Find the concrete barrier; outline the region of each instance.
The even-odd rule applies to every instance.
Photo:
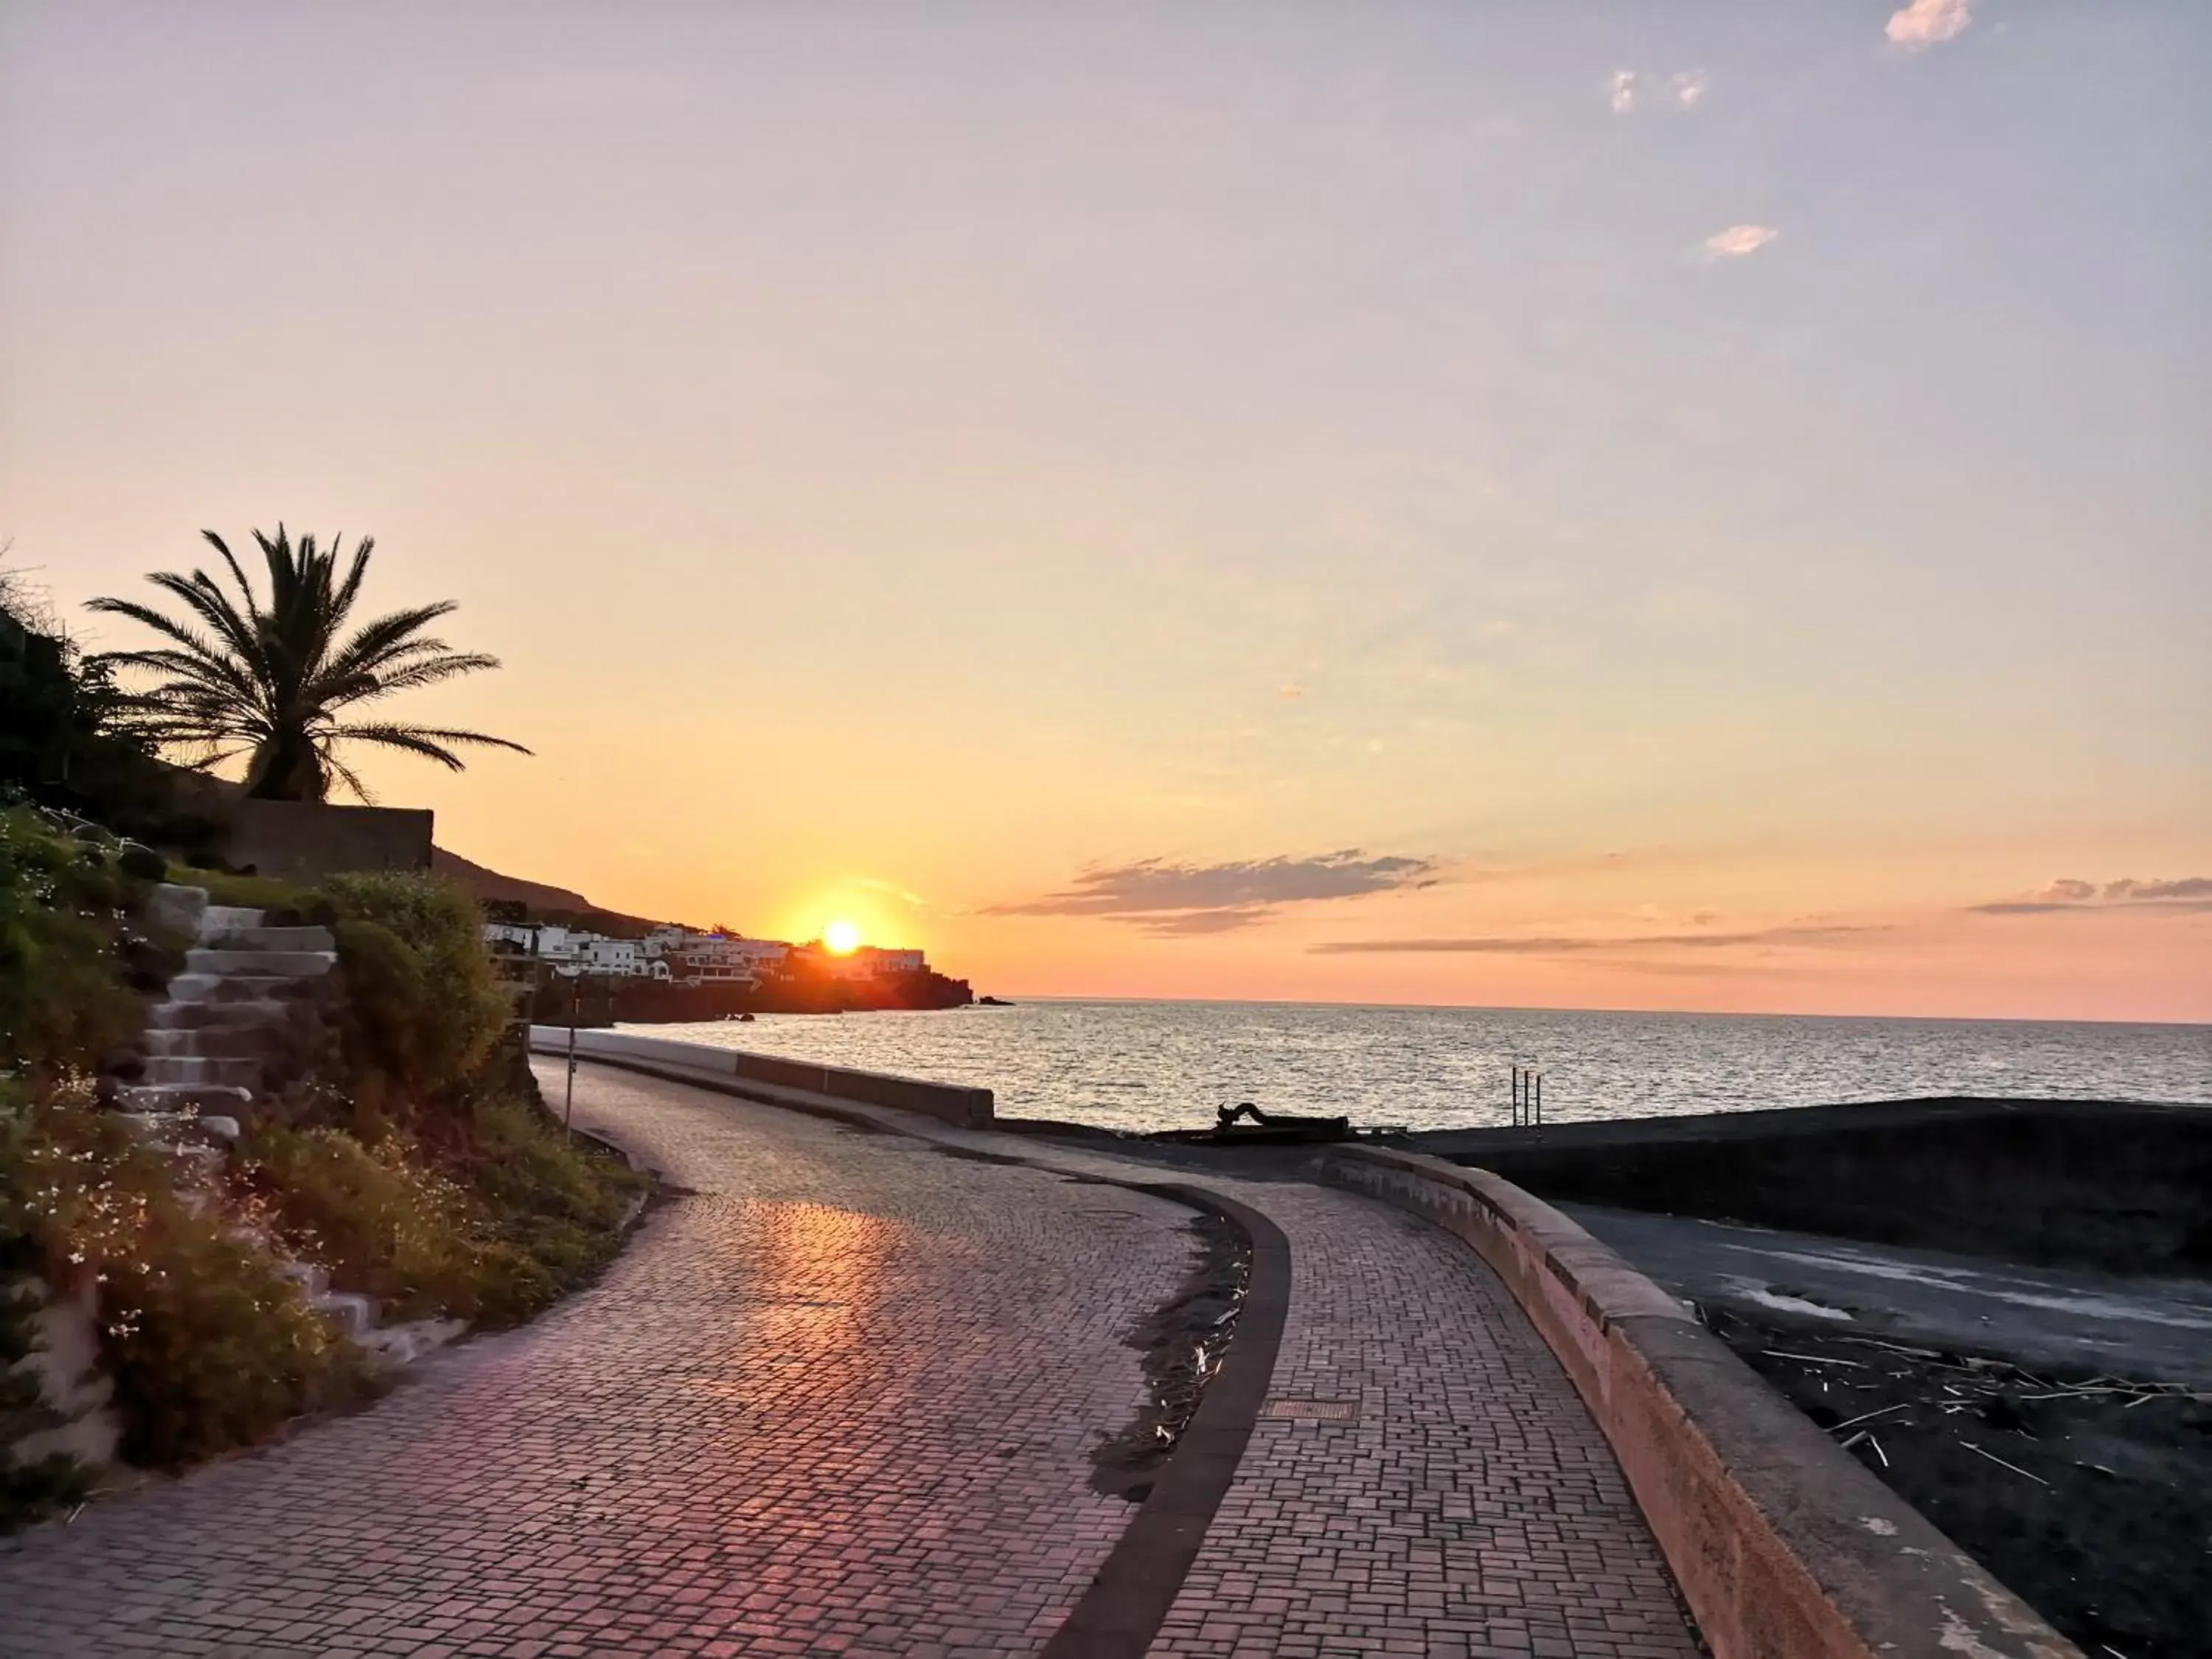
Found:
[[[1670,1297],[1560,1212],[1495,1175],[1430,1158],[1369,1148],[1339,1148],[1323,1158],[1322,1179],[1424,1216],[1466,1241],[1497,1271],[1558,1357],[1606,1435],[1716,1659],[2081,1659],[2080,1651],[1767,1385]]]
[[[843,1101],[919,1112],[963,1128],[989,1128],[994,1122],[994,1097],[990,1090],[946,1085],[618,1031],[592,1030],[575,1032],[576,1053],[583,1058],[704,1085],[769,1103],[794,1105]],[[557,1057],[568,1052],[570,1033],[566,1026],[532,1025],[530,1040],[532,1052]]]

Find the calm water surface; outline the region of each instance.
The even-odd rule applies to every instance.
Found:
[[[1222,1103],[1250,1100],[1271,1109],[1350,1115],[1355,1121],[1430,1128],[1507,1123],[1511,1065],[1541,1068],[1547,1121],[1641,1116],[1950,1094],[2212,1103],[2212,1026],[1924,1020],[1217,1003],[1037,1000],[1009,1007],[817,1016],[761,1016],[755,1021],[632,1028],[659,1036],[993,1089],[1002,1116],[1048,1117],[1134,1130],[1203,1126]]]

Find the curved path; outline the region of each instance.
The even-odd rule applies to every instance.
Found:
[[[897,1654],[926,1656],[1036,1652],[1074,1607],[1133,1511],[1088,1490],[1091,1447],[1132,1418],[1144,1389],[1127,1332],[1175,1291],[1194,1257],[1189,1212],[1160,1198],[944,1152],[1013,1150],[1072,1173],[1158,1180],[1157,1169],[927,1125],[928,1140],[866,1133],[656,1080],[587,1067],[579,1077],[577,1120],[620,1138],[684,1186],[600,1284],[528,1328],[447,1353],[381,1405],[258,1453],[103,1503],[0,1548],[0,1654],[498,1656]],[[1261,1424],[1152,1651],[1165,1654],[1583,1655],[1638,1659],[1694,1653],[1656,1552],[1606,1447],[1553,1361],[1480,1261],[1449,1237],[1347,1194],[1227,1180],[1206,1183],[1268,1214],[1291,1240],[1294,1285],[1270,1412]],[[1342,1420],[1318,1421],[1302,1401],[1328,1401]]]

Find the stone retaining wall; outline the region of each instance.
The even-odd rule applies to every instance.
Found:
[[[1343,1147],[1324,1158],[1322,1179],[1421,1215],[1467,1241],[1499,1274],[1562,1363],[1612,1446],[1716,1659],[2081,1659],[2080,1651],[1767,1385],[1671,1297],[1566,1217],[1497,1176],[1419,1155]]]
[[[577,1055],[781,1104],[804,1103],[805,1098],[850,1102],[912,1110],[964,1128],[990,1128],[994,1121],[994,1097],[990,1090],[951,1085],[623,1032],[593,1030],[575,1032]],[[532,1025],[532,1050],[558,1058],[567,1053],[570,1034],[568,1027]]]

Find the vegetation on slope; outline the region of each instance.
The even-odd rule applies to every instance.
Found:
[[[150,890],[99,845],[56,835],[27,808],[0,812],[0,1527],[82,1492],[83,1471],[16,1460],[5,1449],[52,1415],[27,1384],[39,1302],[88,1301],[128,1462],[169,1469],[264,1439],[295,1415],[356,1396],[371,1381],[365,1355],[302,1291],[301,1264],[323,1268],[333,1286],[371,1297],[386,1321],[441,1316],[493,1325],[520,1321],[590,1277],[617,1249],[620,1224],[643,1182],[619,1160],[571,1142],[538,1103],[522,1059],[503,1039],[509,1010],[481,944],[478,908],[465,895],[433,878],[386,873],[334,878],[318,890],[257,882],[251,896],[228,890],[238,878],[198,877],[218,897],[279,907],[280,919],[325,922],[337,937],[340,959],[317,1045],[300,1080],[258,1109],[240,1147],[219,1170],[156,1146],[95,1099],[91,1079],[103,1055],[134,1036],[181,942],[143,937],[132,922]]]

